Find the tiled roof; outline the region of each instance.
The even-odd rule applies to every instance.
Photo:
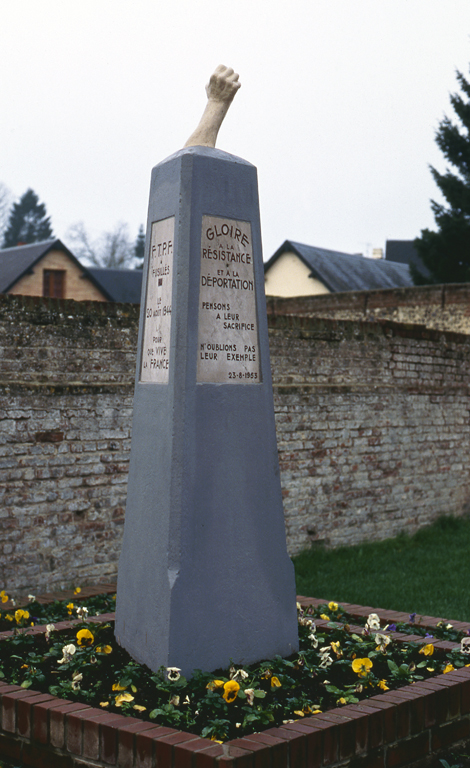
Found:
[[[265,265],[265,273],[283,253],[294,252],[311,270],[311,276],[321,281],[330,292],[337,292],[380,289],[413,286],[413,284],[408,265],[381,259],[375,259],[367,258],[359,254],[348,254],[307,245],[287,240],[282,245]]]
[[[87,270],[103,288],[110,295],[114,301],[139,304],[141,297],[141,291],[143,270],[139,269],[116,269],[91,267]]]

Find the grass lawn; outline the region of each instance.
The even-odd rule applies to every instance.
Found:
[[[331,550],[315,547],[293,558],[296,575],[297,594],[323,598],[341,603],[341,601],[382,608],[470,622],[470,517],[458,518],[444,516],[431,526],[422,529],[413,536],[401,535],[393,539]]]

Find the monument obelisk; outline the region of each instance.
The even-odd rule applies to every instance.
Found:
[[[162,665],[179,667],[188,676],[196,667],[210,672],[234,662],[241,664],[295,652],[298,648],[294,572],[287,554],[277,452],[268,343],[256,167],[243,160],[214,148],[218,130],[239,86],[238,77],[231,69],[218,66],[207,87],[208,102],[200,123],[184,148],[155,167],[152,171],[137,359],[131,456],[124,536],[119,567],[115,633],[118,641],[137,660],[155,670]]]

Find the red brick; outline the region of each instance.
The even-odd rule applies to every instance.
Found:
[[[271,733],[272,729],[268,729],[270,730],[250,735],[244,738],[249,742],[253,741],[257,744],[263,744],[269,747],[269,752],[272,762],[272,768],[284,768],[288,763],[288,744],[285,740],[275,736]]]
[[[457,742],[469,738],[470,734],[470,719],[464,719],[462,720],[455,720],[441,725],[433,729],[432,734],[432,750],[435,751],[448,747]]]
[[[23,744],[22,755],[22,765],[27,766],[31,766],[35,768],[72,768],[73,762],[72,757],[68,755],[61,755],[51,752],[51,750],[43,746],[26,742]]]
[[[296,721],[296,722],[283,725],[283,730],[292,730],[304,734],[306,739],[307,755],[307,765],[315,767],[321,765],[323,749],[323,730],[316,727],[312,722],[315,718],[307,718],[309,719]]]
[[[197,735],[179,731],[174,732],[154,739],[154,745],[156,761],[158,765],[172,765],[173,753],[173,746],[187,741],[189,742],[199,738]]]
[[[66,703],[72,703],[67,700],[61,699],[54,699],[52,700],[36,704],[34,708],[33,727],[33,739],[42,744],[47,744],[49,740],[49,710],[55,708],[62,706]]]
[[[12,732],[16,732],[17,728],[17,699],[31,697],[31,691],[17,686],[15,686],[13,691],[6,693],[2,696],[2,727],[4,731]]]
[[[387,754],[387,768],[393,768],[410,764],[428,755],[430,751],[429,738],[429,733],[425,731],[406,740],[404,740],[395,745],[389,746]]]
[[[204,752],[204,757],[207,757],[207,750],[213,747],[213,742],[207,739],[195,738],[194,739],[174,745],[173,750],[173,762],[174,768],[192,768],[196,759],[197,753]],[[217,754],[224,754],[222,749],[220,753],[217,750]]]
[[[154,728],[154,724],[137,720],[119,729],[118,738],[118,764],[119,768],[133,768],[134,764],[135,742],[135,734],[150,730]]]
[[[82,755],[85,757],[93,759],[99,759],[99,722],[105,716],[108,720],[115,719],[116,715],[103,714],[103,711],[96,708],[90,708],[67,714],[65,719],[66,723],[66,749],[75,755]]]
[[[253,753],[246,750],[231,746],[230,742],[226,742],[223,746],[223,754],[218,760],[218,765],[222,768],[253,768]]]
[[[156,726],[151,730],[136,734],[135,742],[136,746],[136,759],[135,768],[153,768],[153,760],[155,740],[160,736],[164,736],[170,733],[176,733],[177,730],[161,726]]]
[[[115,766],[117,759],[118,729],[125,724],[126,718],[121,715],[112,715],[112,713],[105,713],[103,721],[100,726],[100,739],[101,761]]]
[[[385,745],[396,740],[395,708],[393,704],[383,701],[378,701],[376,696],[368,699],[367,704],[372,708],[376,708],[381,710],[383,715],[383,738]]]
[[[216,768],[217,764],[217,758],[223,754],[222,746],[215,743],[214,745],[203,750],[196,752],[194,756],[194,768]]]
[[[20,756],[21,752],[22,742],[14,736],[10,736],[5,734],[0,733],[0,755],[5,758],[10,758],[13,760],[20,760]]]
[[[395,711],[396,735],[399,740],[407,738],[410,734],[410,701],[395,695],[395,690],[386,694],[386,700],[384,696],[375,697],[379,700],[384,699],[389,703],[395,704]]]
[[[32,714],[32,709],[34,704],[49,701],[56,700],[55,697],[48,694],[37,694],[35,695],[31,695],[29,698],[19,699],[17,703],[17,728],[19,735],[23,736],[27,738],[31,738]]]
[[[76,703],[66,704],[50,710],[49,717],[50,743],[54,748],[62,749],[65,744],[65,715],[71,712],[82,710],[91,710],[91,708],[87,705]]]
[[[351,768],[386,768],[387,765],[386,760],[386,753],[385,748],[381,747],[377,749],[369,751],[363,755],[356,756],[351,763]]]

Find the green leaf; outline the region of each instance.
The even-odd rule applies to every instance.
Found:
[[[26,680],[21,683],[21,687],[28,689],[32,684],[32,680]]]

